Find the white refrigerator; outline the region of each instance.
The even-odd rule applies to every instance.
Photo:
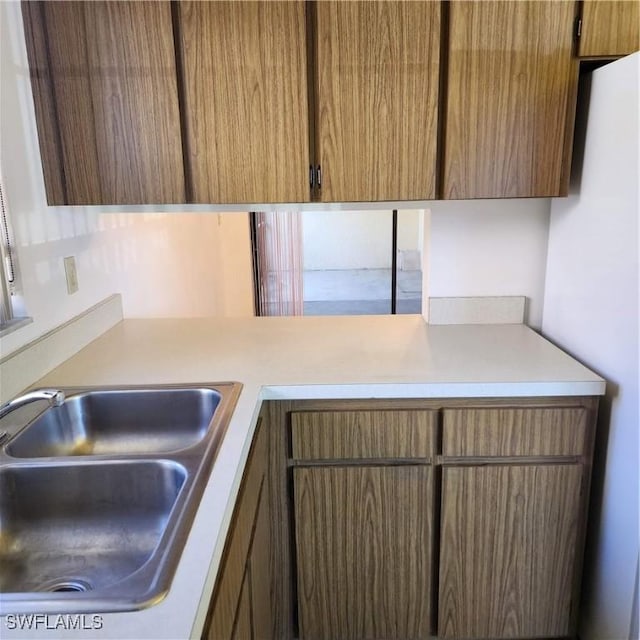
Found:
[[[577,125],[577,141],[570,197],[552,200],[542,328],[543,334],[608,380],[607,396],[603,399],[597,437],[580,624],[580,640],[624,640],[638,637],[639,480],[639,260],[639,107],[640,52],[598,68],[591,75],[589,97],[582,105],[583,126]]]

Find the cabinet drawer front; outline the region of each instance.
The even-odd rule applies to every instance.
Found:
[[[453,409],[444,411],[443,444],[443,456],[579,456],[585,453],[587,421],[587,409],[580,407],[575,408],[537,408]]]
[[[379,411],[347,411],[293,412],[291,416],[292,428],[292,444],[293,458],[298,459],[389,458],[427,458],[433,454],[434,443],[435,412],[414,410],[383,410]]]

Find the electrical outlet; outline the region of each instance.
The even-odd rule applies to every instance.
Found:
[[[68,294],[72,294],[78,291],[79,286],[78,281],[76,267],[75,256],[64,257],[64,266],[66,279],[67,289]]]

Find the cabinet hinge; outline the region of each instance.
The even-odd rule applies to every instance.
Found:
[[[579,16],[575,19],[574,28],[574,37],[576,41],[580,39],[582,30],[582,20]]]

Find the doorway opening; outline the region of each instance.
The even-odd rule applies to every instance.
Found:
[[[422,302],[422,256],[424,213],[419,210],[370,211],[253,212],[251,216],[256,315],[353,315],[420,314]]]

